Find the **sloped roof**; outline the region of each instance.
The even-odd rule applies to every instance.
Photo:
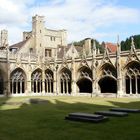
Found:
[[[79,54],[81,51],[82,51],[83,47],[79,46],[75,46],[76,49]]]
[[[117,44],[108,42],[104,44],[107,44],[105,45],[108,49],[110,53],[111,52],[112,53],[117,51]]]
[[[19,49],[23,46],[25,45],[23,44],[27,44],[26,43],[29,39],[22,41],[17,43],[10,46],[9,45],[9,49],[15,48]]]

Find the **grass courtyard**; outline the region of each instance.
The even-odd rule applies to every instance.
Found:
[[[115,107],[140,108],[140,99],[116,98],[101,98],[79,97],[59,97],[27,97],[5,98],[0,98],[0,140],[140,140],[140,113],[136,114],[129,114],[129,116],[120,118],[116,117],[110,117],[109,121],[101,123],[95,124],[93,123],[77,122],[65,120],[64,119],[67,114],[73,112],[84,112],[93,113],[100,110],[106,110]],[[45,103],[35,104],[21,103],[30,98],[38,98],[43,99],[48,101]]]

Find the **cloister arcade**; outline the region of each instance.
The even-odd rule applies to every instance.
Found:
[[[117,71],[113,64],[106,63],[98,69],[98,75],[96,81],[98,84],[99,89],[100,93],[104,94],[105,93],[117,93]],[[53,93],[54,91],[54,71],[47,69],[44,72],[45,76],[43,81],[43,73],[41,69],[35,69],[31,74],[31,92],[35,94],[38,93],[42,93],[44,88],[45,93]],[[129,63],[124,67],[123,72],[123,80],[125,84],[125,90],[126,94],[140,94],[140,62],[134,61]],[[86,66],[83,66],[77,70],[76,79],[77,79],[76,84],[79,93],[92,93],[93,80],[92,79],[92,69]],[[10,75],[10,90],[11,94],[24,94],[26,90],[27,86],[27,78],[25,72],[20,68],[15,68]],[[57,73],[59,73],[59,77],[58,81],[60,85],[60,93],[63,94],[71,94],[72,90],[72,75],[71,70],[67,68],[64,68]],[[3,84],[4,84],[2,75],[0,75],[0,94],[3,94],[4,87]]]

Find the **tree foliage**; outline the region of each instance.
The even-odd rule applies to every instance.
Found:
[[[140,35],[133,35],[135,36],[131,36],[124,41],[121,41],[121,49],[122,51],[129,50],[130,50],[131,46],[131,37],[135,38],[134,39],[135,48],[138,49],[140,49]]]
[[[100,53],[103,53],[104,51],[104,46],[103,48],[102,44],[98,43],[100,42],[95,39],[91,39],[91,45],[92,47],[95,40],[96,47],[97,51],[99,48]],[[74,46],[79,46],[83,47],[84,43],[84,40],[80,40],[82,41],[73,42]]]

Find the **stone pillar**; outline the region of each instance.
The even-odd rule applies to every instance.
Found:
[[[59,90],[60,86],[61,86],[59,77],[58,72],[59,67],[60,66],[56,65],[56,95],[59,95],[60,91]]]
[[[116,59],[117,69],[117,97],[118,97],[122,96],[123,92],[123,88],[122,87],[126,85],[123,85],[122,79],[121,66],[121,57],[120,56],[121,48],[119,40],[119,38],[118,36],[117,49]]]
[[[71,95],[76,95],[76,73],[75,60],[76,59],[72,58],[72,66],[71,70],[72,68],[71,74],[72,78],[71,79]]]
[[[45,71],[43,69],[42,74],[42,94],[45,94]],[[41,82],[40,83],[41,85]],[[41,89],[40,88],[40,90],[41,90]]]
[[[96,88],[96,46],[95,39],[93,43],[92,54],[92,90],[91,97],[95,96],[97,94],[96,91],[97,93]]]
[[[32,89],[31,85],[32,87],[31,82],[31,71],[29,71],[27,77],[27,81],[25,81],[25,94],[30,95],[32,91]]]

